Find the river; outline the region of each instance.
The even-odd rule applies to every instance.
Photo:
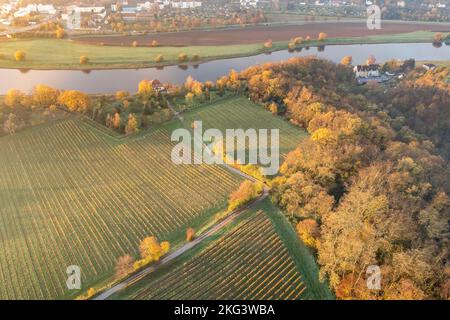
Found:
[[[444,45],[438,49],[430,43],[410,43],[408,44],[387,44],[339,45],[327,46],[321,50],[315,47],[308,50],[304,49],[299,52],[291,52],[287,50],[247,57],[234,58],[217,60],[203,63],[197,66],[190,66],[186,69],[178,66],[170,66],[160,69],[154,68],[134,69],[94,70],[88,72],[67,70],[30,70],[0,69],[0,94],[6,93],[9,89],[13,88],[28,92],[37,84],[46,84],[55,88],[79,90],[89,93],[112,93],[118,90],[123,90],[135,92],[139,82],[143,79],[158,79],[163,82],[169,82],[178,84],[183,83],[186,77],[190,75],[199,81],[214,80],[227,73],[232,69],[239,71],[256,64],[285,60],[292,57],[314,55],[337,62],[347,55],[352,55],[354,64],[364,63],[369,55],[374,55],[379,63],[392,59],[405,59],[414,58],[418,60],[433,60],[437,61],[450,60],[450,46]]]

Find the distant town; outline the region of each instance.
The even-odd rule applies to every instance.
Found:
[[[0,4],[0,29],[6,29],[16,27],[27,27],[50,21],[57,22],[67,30],[112,30],[122,32],[125,28],[122,24],[129,24],[156,23],[151,27],[156,30],[169,20],[175,29],[181,27],[197,27],[211,19],[210,25],[251,24],[267,22],[262,12],[288,12],[312,17],[316,16],[345,17],[365,17],[367,6],[374,4],[382,6],[383,18],[387,19],[437,21],[449,21],[450,5],[447,0],[421,2],[412,0],[386,1],[366,0],[353,1],[333,0],[326,1],[258,0],[214,0],[210,1],[200,0],[152,0],[148,1],[124,0],[107,2],[103,1],[81,2],[72,2],[65,5],[58,1],[43,0],[35,3],[28,1],[10,0]],[[128,29],[139,31],[139,27]]]

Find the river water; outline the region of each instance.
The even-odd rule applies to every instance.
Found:
[[[230,69],[242,70],[252,65],[268,62],[275,62],[288,59],[292,57],[314,55],[337,62],[347,55],[352,55],[354,64],[364,63],[369,55],[374,55],[379,63],[392,59],[405,59],[414,58],[418,60],[450,60],[450,46],[435,47],[431,44],[423,43],[411,43],[409,44],[388,44],[342,45],[327,46],[323,50],[313,47],[308,50],[304,49],[299,52],[280,51],[269,54],[262,54],[254,56],[216,60],[204,63],[197,66],[190,66],[186,69],[178,66],[169,66],[162,69],[153,68],[137,69],[93,70],[89,72],[65,70],[28,70],[0,69],[0,94],[4,94],[8,90],[13,88],[28,92],[37,84],[45,84],[56,88],[80,90],[89,93],[112,93],[118,90],[123,90],[135,92],[139,82],[143,79],[158,79],[163,82],[169,82],[177,84],[183,83],[186,77],[190,75],[199,81],[214,80],[223,75],[228,73]]]

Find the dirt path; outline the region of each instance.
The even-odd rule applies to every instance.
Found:
[[[121,282],[104,291],[92,300],[105,300],[114,294],[137,282],[185,253],[212,236],[216,234],[236,219],[244,211],[257,205],[265,199],[266,199],[269,194],[269,188],[264,185],[263,193],[256,199],[247,205],[236,210],[229,214],[226,218],[215,224],[206,231],[192,241],[185,244],[162,259],[158,262],[150,266]],[[230,171],[246,179],[256,182],[258,180],[226,164],[222,165]],[[172,105],[169,103],[169,107],[177,118],[182,122],[184,122],[182,115],[174,109]]]

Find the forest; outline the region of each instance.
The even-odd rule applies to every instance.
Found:
[[[450,87],[447,82],[448,70],[440,68],[426,72],[418,68],[407,75],[407,79],[391,86],[372,84],[356,86],[351,67],[313,58],[294,58],[284,62],[251,67],[238,75],[222,78],[221,83],[231,88],[245,88],[251,100],[265,106],[274,113],[307,130],[311,136],[304,140],[288,155],[277,176],[272,182],[272,198],[295,226],[299,236],[315,253],[320,267],[321,278],[328,280],[338,299],[447,299],[450,284],[449,245],[450,182],[448,133],[449,129],[449,97]],[[381,290],[369,290],[366,285],[366,269],[373,264],[381,268]]]

